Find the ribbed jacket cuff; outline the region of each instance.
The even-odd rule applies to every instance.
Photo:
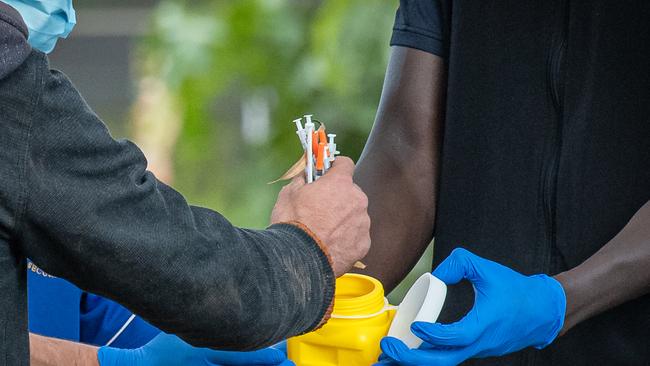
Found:
[[[297,221],[291,221],[272,225],[268,229],[278,229],[286,231],[298,236],[308,243],[307,248],[311,250],[316,257],[322,269],[326,285],[324,289],[320,289],[317,287],[313,287],[316,291],[320,290],[325,292],[320,292],[316,298],[320,297],[324,294],[323,303],[316,319],[302,334],[310,332],[319,329],[330,319],[334,305],[334,298],[336,278],[333,269],[333,262],[327,248],[321,241],[316,234],[311,231],[307,226]]]

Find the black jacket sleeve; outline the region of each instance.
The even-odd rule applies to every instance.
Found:
[[[25,171],[24,206],[20,215],[18,232],[25,255],[51,274],[66,278],[83,289],[115,300],[166,332],[175,333],[193,345],[232,350],[250,350],[270,345],[283,339],[312,329],[320,324],[332,302],[334,289],[334,276],[327,257],[310,234],[291,224],[274,225],[266,230],[251,230],[235,227],[217,212],[189,205],[183,197],[146,170],[147,163],[141,151],[131,142],[113,140],[105,126],[89,108],[66,77],[61,73],[50,70],[44,55],[34,52],[27,62],[39,62],[37,86],[40,96],[31,119]]]

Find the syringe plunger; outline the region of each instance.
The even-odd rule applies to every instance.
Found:
[[[302,123],[301,125],[302,118],[299,118],[292,121],[296,124],[297,131],[298,130],[299,131],[303,130]]]
[[[305,120],[306,120],[305,125],[311,125],[313,124],[312,119],[313,115],[309,114],[304,116]]]
[[[336,158],[336,154],[337,155],[341,153],[337,150],[337,145],[335,141],[336,134],[328,134],[329,140],[330,157],[329,160],[333,162]]]

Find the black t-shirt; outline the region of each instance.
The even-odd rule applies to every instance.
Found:
[[[391,46],[400,46],[417,49],[445,58],[448,53],[449,39],[445,24],[445,18],[443,14],[444,3],[439,0],[401,0],[399,8],[397,12],[393,29],[393,34],[390,42]]]

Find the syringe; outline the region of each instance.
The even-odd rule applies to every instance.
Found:
[[[305,123],[305,127],[306,141],[305,152],[307,160],[306,175],[306,179],[307,183],[312,183],[314,180],[314,165],[313,154],[311,150],[314,129],[314,125],[312,121],[312,115],[305,115],[306,122]]]

